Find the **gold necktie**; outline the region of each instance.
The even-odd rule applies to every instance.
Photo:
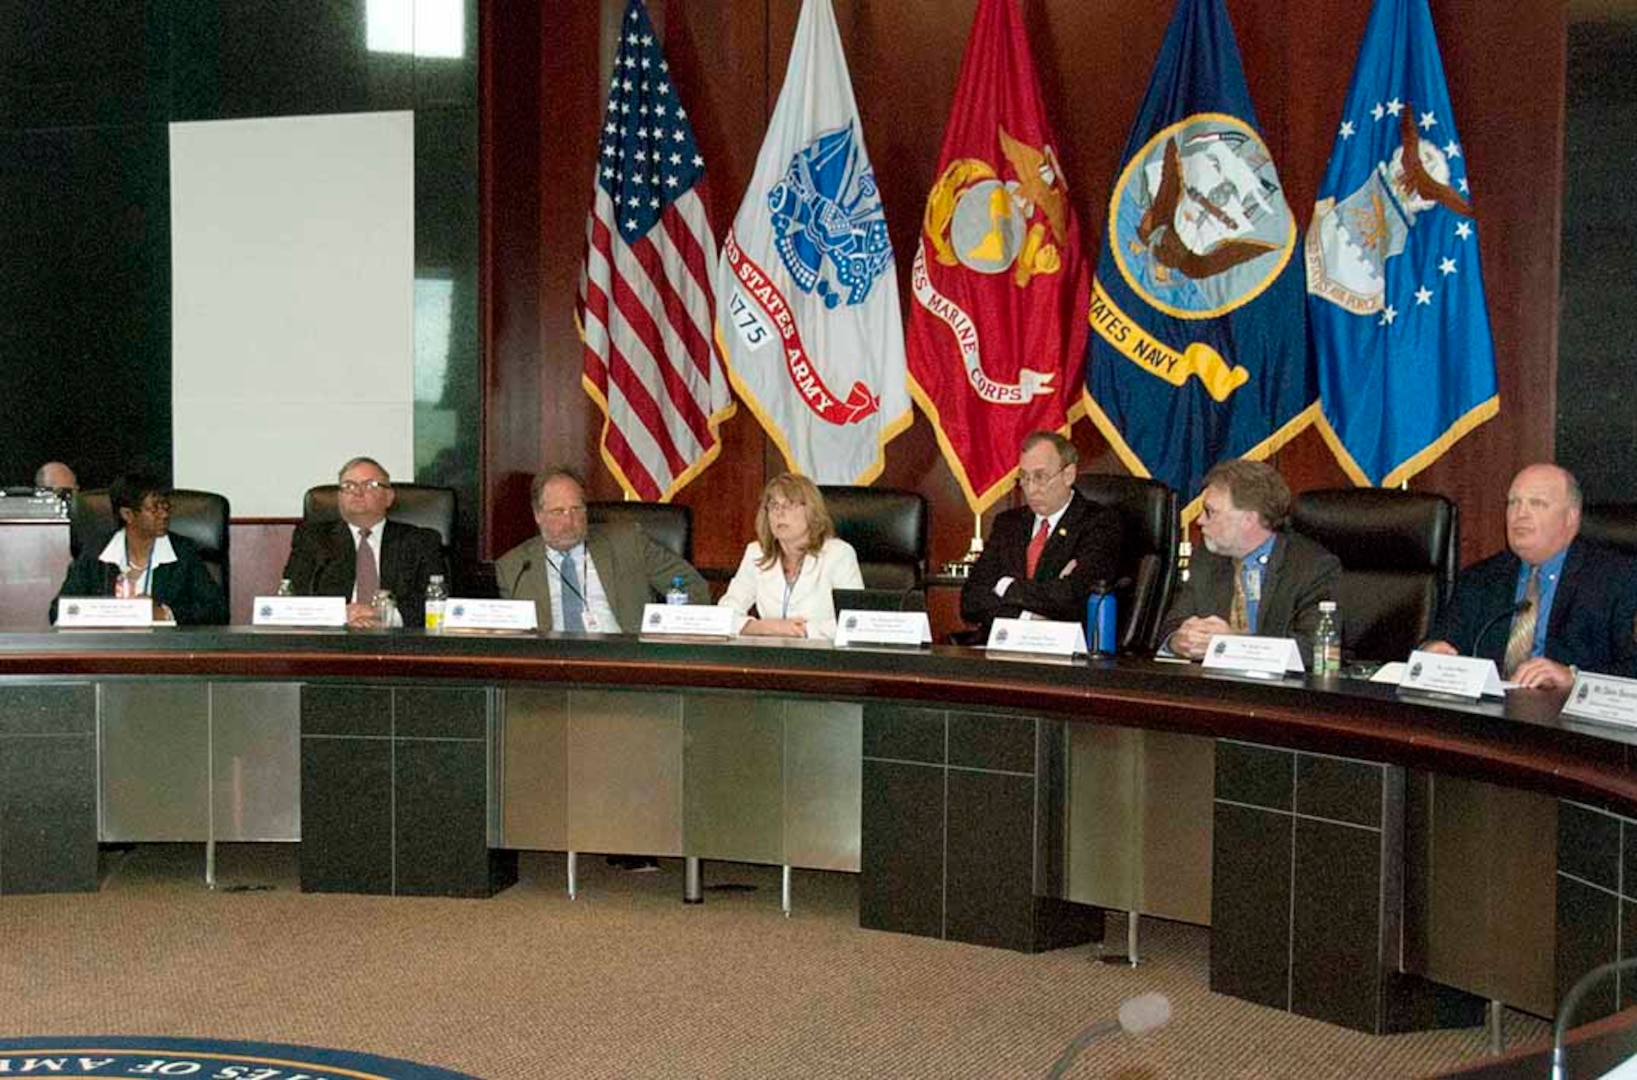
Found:
[[[1234,585],[1231,606],[1228,621],[1231,633],[1244,634],[1249,626],[1247,600],[1244,585],[1244,570],[1243,561],[1235,559],[1233,563]]]
[[[1524,594],[1525,607],[1514,616],[1504,655],[1503,676],[1509,679],[1518,667],[1532,656],[1540,606],[1539,568],[1534,566],[1531,570]]]

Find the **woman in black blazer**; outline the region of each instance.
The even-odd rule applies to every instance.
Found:
[[[150,477],[129,474],[116,480],[109,490],[111,506],[122,527],[100,548],[86,548],[69,568],[68,576],[51,607],[51,622],[56,622],[59,602],[70,597],[149,597],[154,602],[154,619],[185,625],[227,624],[230,615],[223,592],[204,565],[194,544],[186,538],[169,534],[170,514],[169,489]]]

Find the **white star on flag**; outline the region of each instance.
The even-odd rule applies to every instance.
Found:
[[[1430,111],[1423,114],[1418,125],[1424,130],[1428,130],[1437,125],[1437,121],[1433,112]]]
[[[1340,136],[1345,139],[1350,138],[1355,134],[1355,129],[1352,121],[1344,121],[1340,127]]]
[[[1404,107],[1403,102],[1396,97],[1387,103],[1386,111],[1396,118],[1401,114]]]
[[[1380,325],[1384,326],[1388,326],[1392,325],[1398,314],[1395,308],[1389,305],[1381,312]]]
[[[1441,274],[1446,276],[1457,272],[1456,262],[1451,258],[1445,257],[1440,260],[1438,268]]]
[[[1432,291],[1423,286],[1415,292],[1415,298],[1417,306],[1430,305],[1433,294]]]
[[[1463,240],[1471,238],[1472,233],[1472,228],[1469,222],[1464,220],[1457,223],[1455,231],[1457,236]]]

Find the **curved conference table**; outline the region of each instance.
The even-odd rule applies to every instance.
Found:
[[[1637,948],[1637,732],[1558,719],[1562,696],[1530,691],[1482,704],[1414,699],[1358,679],[1251,681],[1166,662],[994,658],[970,649],[833,648],[823,643],[232,629],[0,634],[0,893],[96,889],[99,841],[298,841],[304,890],[487,896],[513,882],[518,850],[570,851],[590,851],[685,856],[696,895],[698,859],[777,864],[799,868],[858,872],[860,925],[1031,951],[1098,938],[1105,908],[1211,926],[1211,988],[1374,1033],[1479,1020],[1487,1000],[1550,1016],[1559,993],[1590,968]],[[1630,1003],[1613,987],[1582,1009],[1587,1020]]]

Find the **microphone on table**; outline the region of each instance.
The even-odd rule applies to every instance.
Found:
[[[1151,992],[1125,1000],[1119,1007],[1116,1020],[1100,1022],[1080,1033],[1062,1052],[1048,1074],[1048,1080],[1057,1080],[1066,1075],[1075,1058],[1084,1047],[1102,1035],[1123,1032],[1134,1037],[1144,1036],[1157,1030],[1169,1022],[1172,1016],[1172,1007],[1168,998],[1160,992]]]
[[[517,587],[520,583],[521,579],[532,567],[532,559],[526,558],[520,567],[515,577],[509,590],[509,594],[515,598]]]
[[[1528,611],[1531,607],[1533,602],[1527,598],[1519,601],[1510,607],[1496,614],[1484,624],[1474,638],[1470,649],[1467,655],[1474,656],[1479,656],[1479,646],[1486,635],[1499,623],[1503,620],[1511,619]]]

